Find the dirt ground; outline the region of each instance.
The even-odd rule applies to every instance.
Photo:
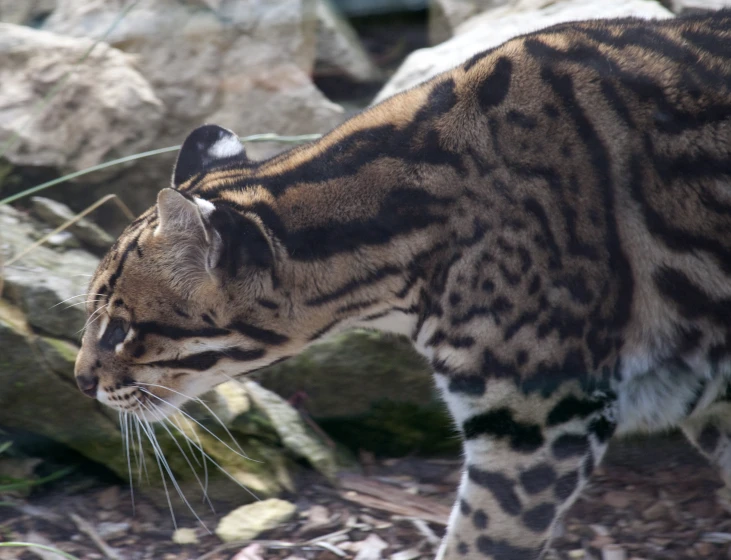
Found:
[[[377,461],[364,456],[364,476],[349,476],[338,489],[317,478],[301,482],[299,493],[288,497],[299,506],[294,519],[248,543],[224,545],[194,521],[179,521],[179,525],[193,529],[199,542],[183,545],[172,542],[173,526],[169,512],[137,496],[134,517],[128,487],[92,480],[64,479],[23,499],[0,497],[0,540],[30,540],[51,544],[82,559],[117,558],[121,560],[230,560],[288,559],[335,560],[341,558],[407,560],[432,557],[443,530],[459,475],[458,460],[406,458]],[[615,444],[589,489],[568,514],[548,558],[555,559],[731,559],[731,515],[716,503],[714,492],[721,485],[714,471],[679,437],[665,437]],[[19,549],[0,548],[0,559],[59,558]],[[209,512],[201,517],[212,529],[220,516]]]

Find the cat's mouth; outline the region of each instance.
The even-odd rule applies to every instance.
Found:
[[[130,413],[150,422],[160,422],[180,411],[180,406],[189,399],[165,387],[142,383],[135,383],[124,387],[107,390],[100,388],[97,398],[101,403],[115,410],[126,413]]]

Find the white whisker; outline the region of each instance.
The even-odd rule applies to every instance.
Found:
[[[145,419],[138,417],[140,421],[140,426],[150,442],[152,446],[161,476],[162,481],[166,497],[174,527],[177,531],[177,524],[174,512],[161,462],[161,459],[167,467],[167,463],[159,448],[154,434],[154,430],[149,422]],[[142,404],[138,398],[141,406]]]
[[[64,310],[70,309],[70,308],[78,306],[87,305],[87,304],[93,302],[95,303],[102,300],[100,299],[96,299],[98,300],[93,300],[77,302],[64,307]]]
[[[91,294],[83,293],[82,294],[78,294],[65,299],[57,303],[48,309],[52,309],[69,301],[80,297],[87,297]],[[96,295],[101,295],[99,294],[93,294]]]
[[[210,533],[210,531],[203,521],[200,518],[185,496],[174,475],[167,461],[165,459],[163,463],[178,494],[199,523]],[[198,478],[190,462],[175,438],[172,435],[164,423],[160,422],[162,426],[171,436],[184,457],[186,461],[193,471],[197,480]],[[158,418],[156,413],[151,402],[149,407],[143,403],[139,404],[148,411],[153,417]],[[154,442],[160,452],[162,457],[162,452],[158,442]]]
[[[159,400],[178,411],[197,424],[208,433],[230,450],[245,459],[255,461],[248,457],[223,422],[207,404],[201,399],[197,397],[190,397],[180,392],[161,385],[148,383],[136,382],[137,386],[145,393]],[[204,407],[222,427],[238,449],[238,452],[232,448],[201,423],[180,408],[176,406],[146,389],[142,385],[164,389],[184,397],[187,399],[196,401]]]
[[[126,411],[124,412],[120,411],[120,418],[123,419],[122,426],[122,431],[123,435],[126,460],[128,469],[130,488],[131,501],[133,514],[135,513],[135,504],[133,484],[133,479],[131,467],[129,433],[129,415]]]
[[[176,425],[169,420],[156,414],[156,410],[148,407],[148,409],[157,419],[157,420],[173,440],[173,441],[180,451],[184,459],[190,468],[203,491],[204,499],[209,505],[212,511],[216,511],[215,510],[207,494],[207,482],[205,486],[200,479],[195,469],[175,436],[168,428],[165,424],[165,420],[175,427],[184,438],[189,447],[191,453],[197,462],[197,457],[195,457],[190,438]]]
[[[138,483],[141,484],[142,470],[144,470],[146,480],[149,484],[149,474],[147,470],[146,461],[143,446],[143,442],[140,429],[141,421],[137,416],[133,414],[133,418],[135,419],[136,423],[136,427],[137,439],[139,447],[139,455],[141,458],[141,470],[138,464]]]
[[[201,449],[201,459],[204,472],[204,486],[205,484],[204,494],[207,495],[207,491],[209,479],[208,469],[206,460],[207,454],[203,451],[200,439],[195,429],[188,418],[181,415],[174,418],[177,429],[184,435],[192,453],[192,443],[188,435],[180,427],[177,422],[178,418],[184,420],[188,426],[188,430],[192,432],[196,440],[198,449]]]
[[[192,445],[199,449],[200,452],[206,456],[209,461],[231,480],[253,497],[254,499],[259,500],[258,496],[229,473],[207,453],[206,453],[201,444],[200,446],[191,440]],[[225,445],[221,440],[196,420],[186,413],[178,409],[181,412],[198,424],[221,443]],[[140,387],[141,390],[157,398],[160,398],[152,394]],[[242,456],[246,459],[251,461],[260,462],[248,457]],[[241,456],[228,446],[225,446],[230,450],[236,454]],[[145,405],[141,402],[139,402],[141,406]],[[149,427],[149,421],[145,420]]]
[[[74,334],[78,334],[84,331],[101,317],[101,312],[107,309],[103,306],[98,308],[88,317],[83,327],[78,331]]]
[[[49,308],[50,309],[52,309],[69,301],[80,297],[86,297],[84,298],[93,297],[103,297],[103,294],[98,293],[94,294],[82,293],[84,294],[80,294],[73,296],[72,296],[61,301]]]

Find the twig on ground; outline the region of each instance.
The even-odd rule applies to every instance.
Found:
[[[329,543],[322,541],[312,543],[312,546],[317,546],[329,551],[336,555],[340,557],[347,557],[347,553],[335,546]]]
[[[123,560],[123,559],[116,550],[108,545],[101,537],[90,523],[78,515],[71,512],[70,517],[74,522],[80,531],[88,536],[102,553],[104,556],[110,560]]]
[[[361,505],[388,512],[398,515],[411,518],[417,518],[444,526],[447,524],[451,508],[431,499],[420,496],[416,496],[387,484],[382,483],[355,475],[348,475],[341,478],[340,482],[343,489],[339,495],[343,498]]]
[[[317,542],[321,542],[349,533],[353,528],[344,528],[346,529],[341,529],[337,531],[330,533],[305,541],[305,544],[313,544]]]

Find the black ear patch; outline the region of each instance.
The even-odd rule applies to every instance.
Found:
[[[224,269],[230,276],[235,277],[240,269],[245,266],[252,266],[262,268],[269,268],[273,265],[274,257],[272,250],[266,235],[256,222],[221,204],[209,216],[209,223],[220,235],[223,244],[216,267]]]
[[[216,125],[208,124],[197,128],[190,133],[180,149],[174,169],[173,178],[173,185],[177,188],[196,174],[207,171],[219,164],[237,160],[246,160],[246,155],[244,149],[237,136],[231,131]]]

